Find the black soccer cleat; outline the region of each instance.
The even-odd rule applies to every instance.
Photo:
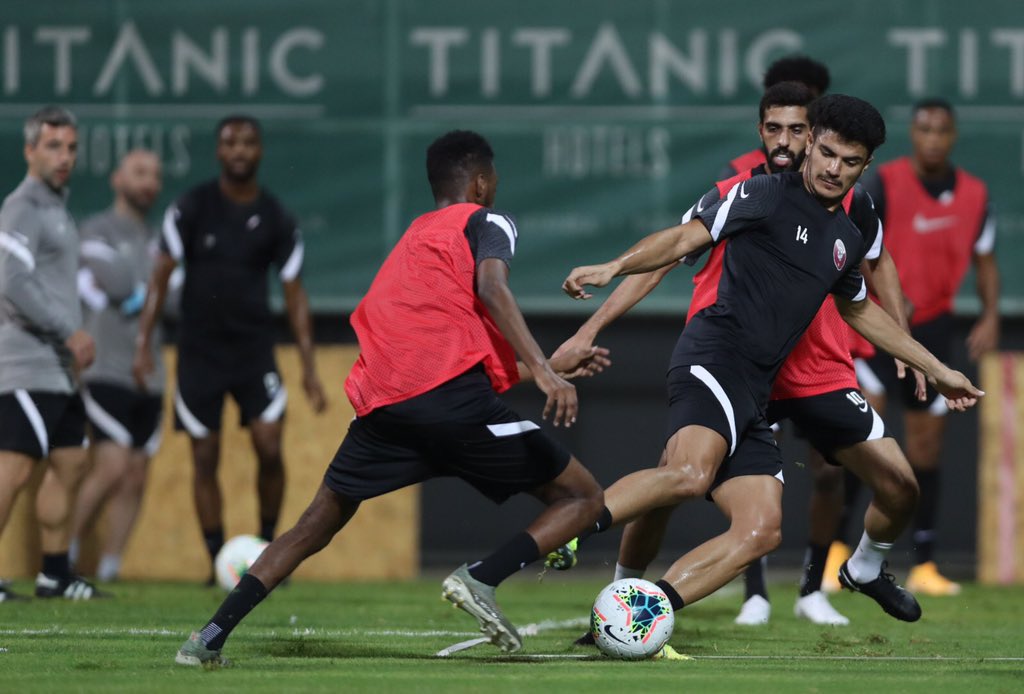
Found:
[[[574,645],[579,646],[596,646],[595,637],[591,631],[587,631],[583,636],[574,641]]]
[[[872,581],[864,583],[857,583],[848,572],[848,561],[842,564],[839,570],[839,580],[842,586],[854,592],[860,592],[875,600],[886,613],[899,620],[909,622],[914,622],[920,619],[922,611],[914,595],[901,586],[896,585],[894,576],[886,572],[887,562],[883,563],[878,577]]]
[[[80,576],[53,576],[43,573],[39,573],[36,578],[35,589],[35,597],[40,598],[62,598],[75,601],[111,598],[111,594],[100,590]]]

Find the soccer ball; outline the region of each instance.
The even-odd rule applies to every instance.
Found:
[[[666,593],[656,585],[643,579],[630,578],[613,582],[601,591],[594,602],[591,618],[591,631],[599,650],[607,656],[628,660],[644,659],[653,656],[662,649],[672,634],[674,623],[674,612]]]
[[[268,545],[266,541],[259,537],[252,535],[241,535],[233,538],[223,545],[215,560],[215,571],[218,584],[226,591],[231,591],[248,571],[252,565]]]

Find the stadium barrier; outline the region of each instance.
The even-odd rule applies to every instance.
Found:
[[[126,579],[205,580],[210,568],[193,504],[191,458],[187,435],[173,430],[173,382],[175,350],[166,349],[169,383],[165,401],[163,446],[151,462],[146,492],[138,522],[127,548],[121,574]],[[283,447],[287,478],[285,496],[278,533],[292,526],[311,499],[354,414],[341,385],[357,356],[355,347],[329,346],[317,348],[318,368],[331,404],[320,417],[312,413],[302,390],[299,354],[292,345],[277,348],[278,363],[289,397]],[[356,517],[324,551],[306,561],[295,573],[297,579],[328,580],[414,577],[419,569],[419,488],[414,487],[364,503]],[[220,477],[224,508],[225,537],[258,532],[257,466],[247,431],[239,427],[237,409],[230,398],[224,411]],[[40,567],[37,525],[34,519],[34,492],[42,477],[42,466],[37,467],[30,488],[21,493],[0,543],[0,577],[33,577]],[[79,567],[89,575],[99,555],[95,530],[84,542]]]
[[[1024,584],[1024,352],[1003,352],[986,355],[980,366],[981,387],[987,393],[981,402],[980,421],[978,487],[978,514],[977,577],[984,584]]]

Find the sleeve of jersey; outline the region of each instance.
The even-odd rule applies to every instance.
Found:
[[[701,212],[720,199],[720,191],[717,185],[706,193],[692,206],[684,213],[679,224],[685,224],[689,222],[693,219],[695,213]],[[701,251],[684,256],[681,260],[685,264],[693,267],[706,251],[706,249]]]
[[[864,187],[858,185],[855,190],[854,202],[850,212],[850,218],[856,225],[864,238],[867,251],[863,257],[867,260],[877,260],[880,256],[883,244],[883,225],[875,209],[872,197]]]
[[[880,219],[884,219],[885,207],[886,201],[883,181],[878,171],[874,170],[869,172],[861,178],[859,184],[868,195],[876,214]]]
[[[282,282],[294,281],[300,276],[304,259],[304,244],[301,231],[293,219],[287,216],[282,228],[282,232],[275,254],[275,263],[279,268],[279,277]]]
[[[484,260],[490,258],[498,258],[510,266],[516,250],[518,234],[514,217],[506,213],[486,209],[479,211],[471,216],[468,222],[466,231],[470,246],[474,251],[474,260],[477,265]]]
[[[708,229],[715,244],[747,229],[752,224],[768,217],[777,205],[781,191],[778,183],[773,176],[755,176],[740,183],[732,188],[726,196],[700,210],[695,210],[694,217],[700,219]]]
[[[867,287],[864,279],[860,271],[860,263],[858,259],[858,262],[851,264],[849,270],[838,279],[832,289],[832,293],[855,302],[864,301],[867,297]]]
[[[23,320],[42,333],[54,335],[62,341],[72,334],[79,326],[73,324],[57,312],[53,311],[35,271],[40,229],[35,208],[29,203],[18,202],[6,209],[0,223],[0,293]]]
[[[171,256],[176,262],[181,263],[184,259],[186,243],[188,239],[192,224],[191,205],[186,197],[182,197],[169,206],[165,212],[162,220],[160,244],[161,250]]]
[[[993,253],[995,249],[996,237],[996,223],[994,214],[991,205],[987,205],[980,232],[973,248],[975,255],[988,255]]]

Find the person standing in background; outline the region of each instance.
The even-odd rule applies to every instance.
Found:
[[[943,98],[928,98],[913,105],[910,132],[912,154],[881,165],[864,183],[884,224],[887,245],[895,261],[908,302],[912,335],[945,363],[952,354],[953,302],[967,272],[973,263],[981,311],[967,338],[968,357],[975,361],[998,345],[1000,326],[998,302],[1000,280],[995,255],[996,226],[985,183],[949,160],[958,134],[953,106]],[[902,399],[904,405],[905,449],[920,486],[920,498],[913,528],[915,563],[907,579],[908,589],[928,596],[957,595],[961,586],[940,574],[933,559],[940,494],[940,458],[947,411],[945,400],[930,387],[923,402],[914,397],[909,384],[895,379],[892,359],[881,353],[857,365],[862,385],[884,405],[885,392]],[[855,489],[846,492],[846,506],[853,505]]]
[[[315,412],[323,412],[327,401],[315,366],[312,329],[307,296],[301,280],[304,246],[295,219],[259,181],[257,174],[263,151],[260,122],[247,115],[228,115],[216,127],[216,155],[221,167],[219,177],[190,189],[172,204],[164,216],[160,251],[151,276],[141,314],[133,370],[137,384],[144,387],[153,371],[153,332],[163,306],[171,274],[179,263],[185,263],[186,273],[181,302],[175,408],[177,428],[187,430],[192,443],[195,505],[211,565],[224,542],[221,493],[217,476],[220,454],[221,412],[225,396],[230,393],[240,408],[241,424],[248,427],[259,465],[260,536],[272,540],[283,500],[285,477],[281,446],[287,392],[281,382],[274,355],[274,330],[268,298],[268,272],[273,265],[283,286],[285,305],[302,363],[302,386]]]
[[[158,233],[145,221],[163,186],[160,158],[148,150],[131,150],[122,159],[110,179],[115,198],[111,208],[88,219],[82,224],[81,262],[78,279],[79,294],[86,308],[85,327],[97,339],[97,360],[83,373],[83,398],[91,429],[93,464],[79,491],[72,519],[71,561],[77,564],[80,540],[95,520],[104,503],[109,501],[108,524],[96,576],[102,582],[112,581],[118,577],[122,554],[141,506],[149,461],[159,447],[165,375],[160,350],[159,326],[155,326],[150,354],[156,369],[147,376],[144,390],[136,384],[131,371],[146,285],[158,248]]]
[[[35,595],[42,598],[91,599],[100,595],[91,584],[72,573],[68,555],[70,507],[86,469],[85,413],[78,385],[78,374],[94,360],[94,340],[82,327],[82,318],[75,282],[78,265],[79,234],[66,208],[68,181],[76,161],[78,141],[76,117],[64,108],[49,105],[28,118],[24,125],[24,154],[28,167],[26,179],[4,200],[0,213],[0,532],[7,523],[17,493],[27,484],[35,464],[45,460],[52,474],[36,495],[36,512],[40,527],[43,569],[36,577]],[[0,602],[16,597],[5,585],[0,585]]]

